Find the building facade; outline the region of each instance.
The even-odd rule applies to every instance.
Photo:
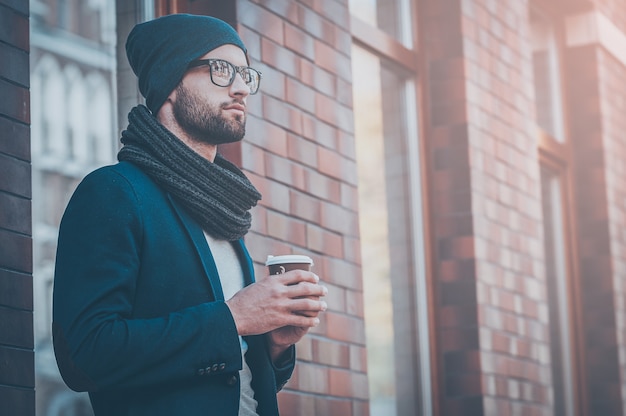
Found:
[[[617,0],[242,0],[223,2],[209,0],[77,1],[63,0],[0,1],[0,90],[4,98],[0,104],[0,400],[18,415],[89,415],[85,399],[62,386],[50,347],[50,292],[58,221],[70,193],[85,173],[100,165],[113,162],[128,110],[141,100],[122,43],[133,24],[164,14],[184,12],[215,15],[235,26],[248,47],[251,64],[264,74],[259,95],[250,98],[246,140],[220,150],[247,173],[264,197],[253,211],[253,227],[246,240],[260,276],[267,253],[309,254],[330,295],[322,323],[299,343],[297,371],[278,397],[282,415],[609,416],[626,415],[626,127],[626,4]]]

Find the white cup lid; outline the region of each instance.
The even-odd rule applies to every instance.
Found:
[[[307,263],[313,265],[313,260],[309,257],[305,255],[280,255],[276,256],[268,255],[265,265],[268,266],[276,264],[295,263]]]

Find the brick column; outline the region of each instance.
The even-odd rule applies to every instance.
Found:
[[[267,254],[298,253],[310,255],[315,261],[314,270],[329,289],[329,310],[322,315],[322,323],[298,344],[298,364],[293,378],[278,396],[281,410],[285,415],[368,415],[366,362],[357,213],[357,183],[352,108],[349,15],[347,0],[326,0],[311,2],[282,1],[266,2],[237,0],[237,24],[248,50],[252,65],[263,72],[260,94],[248,98],[250,115],[241,151],[242,165],[264,196],[259,206],[254,210],[253,231],[245,238],[260,275],[266,274],[263,264]]]
[[[575,175],[577,195],[576,207],[579,220],[579,243],[581,290],[583,310],[586,368],[590,415],[622,416],[626,397],[626,273],[626,203],[626,143],[623,136],[626,129],[624,101],[626,97],[626,68],[624,62],[619,62],[599,45],[588,45],[568,49],[566,59],[571,129],[575,152]]]
[[[27,0],[0,1],[0,177],[0,401],[3,414],[27,416],[35,414],[33,331],[31,195],[29,75],[29,9]]]
[[[425,40],[428,65],[428,94],[430,118],[427,122],[432,170],[431,198],[433,205],[436,258],[434,267],[437,291],[440,389],[440,414],[448,416],[463,415],[552,415],[551,384],[540,182],[535,123],[531,52],[527,0],[425,0],[420,11],[426,13],[421,34]]]

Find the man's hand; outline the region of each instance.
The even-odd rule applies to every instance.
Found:
[[[318,299],[326,295],[327,291],[325,287],[318,284],[319,280],[318,276],[311,272],[300,270],[293,270],[283,274],[268,276],[242,289],[226,302],[234,319],[239,335],[254,335],[272,332],[269,336],[270,344],[273,350],[283,350],[300,339],[310,328],[319,325],[318,313],[326,309],[326,303]]]

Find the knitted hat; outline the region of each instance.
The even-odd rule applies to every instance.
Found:
[[[147,106],[155,115],[167,98],[180,82],[188,67],[189,63],[199,58],[212,50],[226,44],[232,44],[239,47],[246,53],[246,49],[237,32],[227,23],[215,17],[185,14],[175,14],[164,16],[135,26],[129,34],[126,44],[126,51],[129,62],[138,79],[140,91],[145,98]]]

